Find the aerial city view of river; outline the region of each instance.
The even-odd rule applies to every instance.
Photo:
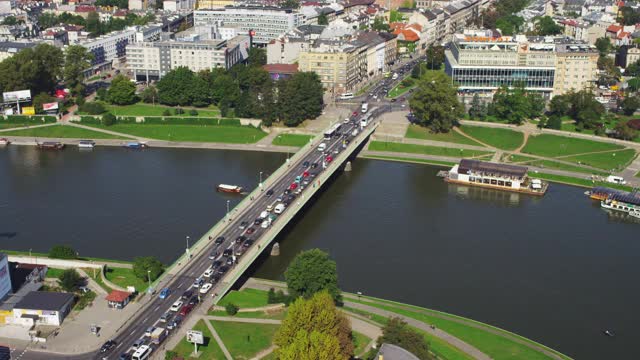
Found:
[[[339,174],[277,241],[282,245],[280,257],[264,256],[253,270],[252,276],[281,279],[288,262],[301,250],[317,247],[327,251],[336,260],[342,289],[454,313],[510,330],[579,359],[635,359],[637,326],[640,316],[636,306],[640,301],[638,257],[640,253],[640,223],[610,216],[585,196],[582,188],[553,184],[544,198],[446,184],[436,176],[438,167],[356,159],[352,171]],[[82,255],[129,260],[137,256],[152,255],[169,264],[185,250],[187,235],[193,242],[226,214],[226,201],[236,204],[242,197],[214,192],[220,182],[252,188],[258,184],[261,170],[265,177],[284,162],[287,154],[176,149],[151,149],[133,152],[118,148],[100,148],[84,153],[71,148],[61,152],[39,152],[35,148],[14,146],[0,150],[0,249],[47,251],[54,244],[69,244]],[[601,334],[606,328],[617,333],[613,338]]]

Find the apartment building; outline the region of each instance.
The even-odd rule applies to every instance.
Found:
[[[236,1],[234,0],[197,0],[196,3],[196,9],[200,10],[203,9],[210,9],[223,8],[227,6],[231,6],[235,5]]]
[[[519,83],[524,83],[526,89],[540,92],[547,98],[574,90],[580,90],[589,86],[596,77],[597,51],[593,46],[564,37],[527,37],[523,35],[511,36],[502,36],[490,30],[470,30],[460,34],[455,34],[449,50],[445,50],[445,70],[462,92],[492,92],[501,86],[513,86]]]
[[[183,11],[181,12],[192,10],[195,8],[196,0],[163,0],[163,10],[170,12],[178,12]]]
[[[143,42],[127,45],[127,68],[132,72],[135,79],[147,81],[160,79],[170,71],[178,67],[187,67],[195,72],[219,67],[227,69],[248,58],[249,39],[248,35],[241,35],[229,40],[176,41]]]
[[[237,25],[240,29],[241,33],[248,34],[251,30],[255,32],[253,40],[255,44],[266,44],[273,39],[276,39],[290,31],[304,22],[304,16],[295,10],[271,7],[242,6],[244,7],[228,7],[220,9],[198,10],[194,11],[194,19],[195,25],[200,25],[211,24],[219,22],[229,25]]]
[[[124,30],[103,35],[97,38],[86,40],[78,44],[84,47],[93,54],[94,58],[92,62],[92,69],[97,70],[110,67],[114,60],[119,59],[123,59],[126,55],[126,48],[127,44],[134,43],[136,38],[136,30],[133,28],[129,28]]]
[[[154,9],[156,0],[128,0],[128,9],[131,10],[143,10]]]
[[[33,48],[38,44],[33,42],[0,42],[0,62],[16,54],[24,49]]]

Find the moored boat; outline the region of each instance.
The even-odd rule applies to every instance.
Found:
[[[48,142],[37,143],[38,148],[45,150],[62,150],[65,146],[66,145],[60,142],[56,142],[46,141]]]
[[[4,138],[0,138],[0,146],[5,146],[10,144],[11,143],[8,139]]]
[[[626,193],[620,192],[615,194],[611,194],[607,199],[601,201],[601,207],[605,209],[618,211],[626,213],[635,217],[637,213],[640,213],[640,195],[634,192],[632,193]]]
[[[148,147],[148,145],[146,143],[142,142],[128,142],[123,145],[125,148],[132,149],[143,149]]]
[[[78,145],[78,148],[85,149],[91,149],[95,147],[95,142],[92,140],[81,140]]]
[[[221,192],[234,193],[239,193],[242,191],[242,187],[237,186],[233,185],[219,184],[217,187],[217,191]]]
[[[629,215],[636,218],[640,219],[640,211],[638,210],[633,211],[629,212]]]

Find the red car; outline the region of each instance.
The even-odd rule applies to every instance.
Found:
[[[352,114],[353,117],[357,117],[359,114],[359,112],[358,111],[354,111]]]
[[[332,156],[327,156],[325,160],[326,160],[327,163],[331,163],[333,159]]]
[[[307,177],[310,175],[308,171],[304,171],[302,176],[306,178]]]
[[[192,311],[193,307],[193,305],[184,305],[180,310],[179,315],[183,316],[183,317],[187,315]]]
[[[298,186],[295,182],[291,184],[289,188],[289,190],[295,190]]]
[[[251,227],[246,230],[246,234],[249,235],[253,234],[255,231],[256,230],[252,227]]]

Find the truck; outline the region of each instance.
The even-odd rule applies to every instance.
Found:
[[[362,103],[361,108],[361,113],[366,113],[368,110],[368,103]]]
[[[155,344],[160,344],[166,338],[167,334],[167,333],[166,329],[160,327],[156,327],[151,334],[150,339],[151,337],[151,342]]]

